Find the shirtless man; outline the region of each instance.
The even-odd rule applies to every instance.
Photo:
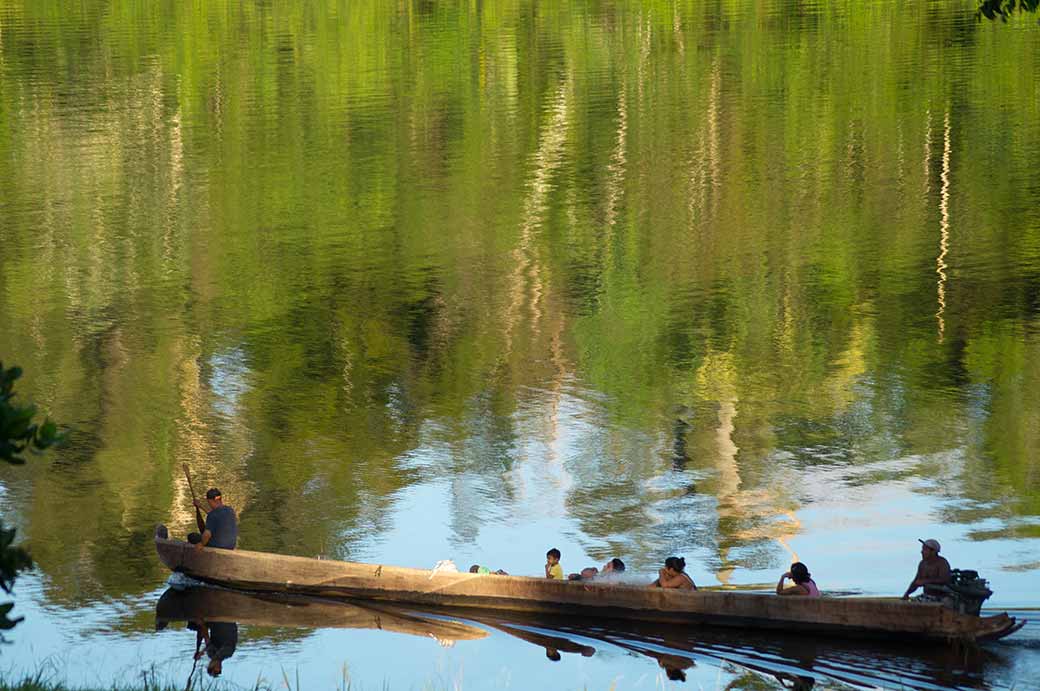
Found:
[[[919,540],[922,545],[921,551],[922,559],[919,564],[916,575],[904,594],[902,599],[909,599],[910,594],[920,587],[924,588],[924,597],[940,599],[945,595],[945,591],[928,586],[945,586],[949,584],[951,579],[950,566],[947,560],[939,555],[941,547],[939,542],[935,539]]]

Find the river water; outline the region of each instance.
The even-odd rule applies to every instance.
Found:
[[[0,511],[31,549],[37,568],[17,581],[14,613],[27,616],[0,655],[8,677],[41,671],[78,686],[133,682],[148,674],[181,686],[191,670],[195,636],[178,621],[154,631],[167,577],[150,543],[156,522],[182,535],[194,523],[182,463],[190,465],[196,491],[216,484],[240,515],[242,548],[430,568],[442,558],[536,576],[550,547],[560,548],[566,572],[618,556],[649,581],[666,556],[683,554],[698,585],[768,589],[797,557],[829,593],[900,595],[913,575],[920,538],[937,537],[953,566],[978,569],[996,591],[987,607],[1028,613],[1040,605],[1040,36],[1035,15],[977,23],[972,2],[654,1],[215,0],[204,2],[0,0],[0,361],[25,368],[17,393],[70,430],[66,446],[0,472]],[[718,632],[641,630],[593,622],[456,620],[465,637],[442,636],[443,614],[394,613],[408,625],[380,629],[364,607],[343,615],[357,627],[313,627],[268,612],[240,625],[239,642],[220,679],[244,688],[683,688],[664,669],[683,669],[691,688],[774,688],[795,686],[1040,688],[1040,636],[1032,625],[974,656]]]

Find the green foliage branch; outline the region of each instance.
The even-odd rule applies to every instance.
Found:
[[[1040,0],[980,0],[975,15],[978,21],[984,17],[990,20],[1000,19],[1006,22],[1008,17],[1016,12],[1036,12],[1040,6]]]
[[[10,464],[20,465],[25,463],[25,453],[39,453],[59,442],[62,436],[55,423],[46,418],[42,424],[34,422],[37,411],[34,405],[20,405],[14,401],[15,394],[14,389],[15,382],[22,376],[22,370],[17,367],[5,368],[0,361],[0,459]],[[0,519],[0,586],[7,594],[11,593],[18,573],[32,567],[32,560],[24,549],[14,544],[16,529],[4,527]],[[10,630],[24,618],[20,617],[12,619],[9,615],[15,603],[8,602],[0,604],[0,630]]]

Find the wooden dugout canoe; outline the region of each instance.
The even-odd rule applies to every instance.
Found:
[[[156,628],[162,628],[171,621],[196,621],[237,623],[252,626],[300,628],[331,628],[376,629],[436,639],[440,641],[478,640],[489,636],[488,632],[480,628],[451,620],[386,609],[371,609],[355,603],[324,601],[310,598],[276,599],[272,597],[231,590],[205,587],[193,587],[180,590],[172,588],[163,593],[156,606]]]
[[[173,571],[204,581],[252,591],[291,593],[333,598],[347,598],[457,608],[471,608],[656,622],[744,627],[855,637],[969,642],[998,639],[1016,631],[1025,624],[1005,614],[983,617],[961,614],[936,603],[918,603],[886,598],[804,598],[732,592],[671,590],[605,582],[554,581],[542,578],[433,572],[419,569],[288,556],[242,550],[200,549],[183,541],[167,539],[165,526],[158,526],[155,541],[160,560]]]

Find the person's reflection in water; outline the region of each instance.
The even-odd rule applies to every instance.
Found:
[[[661,653],[640,649],[639,652],[650,656],[656,658],[659,666],[663,669],[668,680],[674,681],[685,682],[687,677],[684,671],[697,665],[693,659],[683,656]]]
[[[778,653],[780,658],[792,665],[806,671],[814,669],[818,655],[819,642],[818,638],[803,636],[783,636],[779,641]],[[798,691],[807,691],[813,688],[816,680],[813,676],[800,674],[792,672],[776,672],[772,675],[786,688]]]
[[[661,665],[664,669],[668,680],[684,682],[686,681],[686,675],[685,670],[674,667],[669,667],[661,663]]]
[[[207,672],[212,678],[221,675],[223,661],[231,657],[236,650],[238,638],[238,624],[233,622],[212,622],[207,624],[203,619],[188,623],[188,628],[197,631],[195,660],[199,660],[203,654],[208,656]]]
[[[595,648],[588,646],[564,641],[569,643],[565,652],[578,653],[583,657],[592,657],[595,653]],[[559,649],[547,645],[545,648],[546,657],[550,660],[555,661],[560,661],[562,656]]]
[[[584,657],[591,657],[596,653],[595,648],[578,642],[561,635],[551,635],[527,629],[517,625],[511,625],[501,620],[488,618],[481,621],[486,624],[506,634],[544,648],[546,657],[552,661],[560,661],[562,657],[561,653],[577,653]]]
[[[815,682],[815,678],[808,676],[801,676],[784,672],[778,672],[773,675],[781,684],[784,688],[796,691],[809,691],[814,688]]]

